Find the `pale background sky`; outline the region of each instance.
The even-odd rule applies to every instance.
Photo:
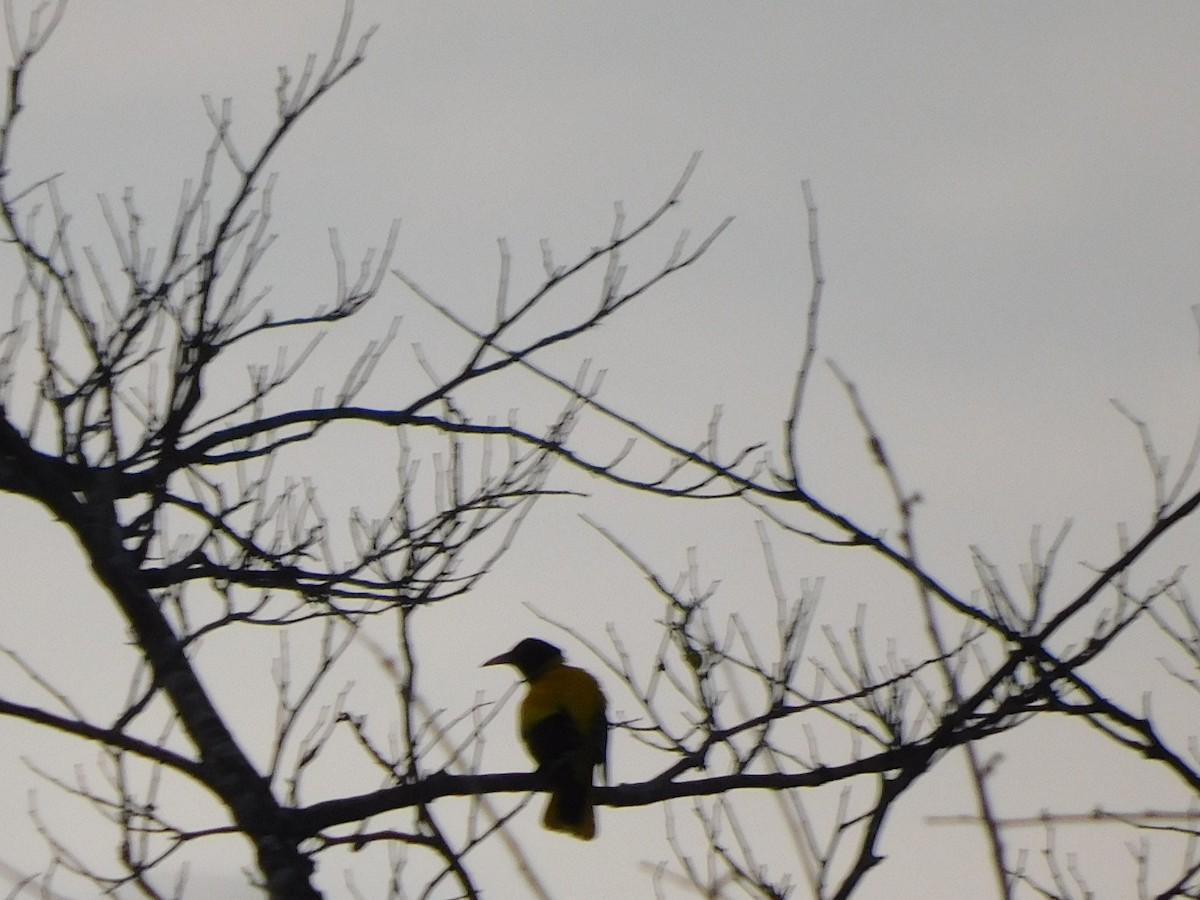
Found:
[[[821,346],[858,384],[908,485],[921,488],[926,562],[961,592],[973,585],[967,545],[981,543],[1018,583],[1032,525],[1052,534],[1069,517],[1076,527],[1063,555],[1063,594],[1114,552],[1116,523],[1142,528],[1149,516],[1148,478],[1136,434],[1107,402],[1115,396],[1152,424],[1164,450],[1181,459],[1197,426],[1197,336],[1190,309],[1199,295],[1200,8],[1192,3],[1010,3],[358,2],[356,29],[379,23],[366,63],[300,126],[276,161],[275,225],[282,238],[267,266],[278,311],[307,312],[333,282],[326,229],[336,227],[350,258],[381,243],[393,218],[404,222],[394,264],[463,314],[485,320],[495,291],[498,236],[514,253],[514,287],[532,285],[541,272],[539,239],[549,237],[563,262],[605,239],[617,199],[633,218],[659,204],[696,149],[704,157],[658,246],[668,246],[679,227],[700,235],[731,213],[738,218],[705,259],[585,345],[608,375],[604,397],[684,440],[700,438],[714,403],[726,406],[726,445],[776,437],[799,352],[809,279],[801,179],[813,181],[827,278]],[[15,153],[18,184],[57,172],[81,245],[107,246],[95,197],[134,187],[150,228],[169,228],[182,180],[195,172],[210,135],[200,96],[234,97],[235,135],[251,143],[272,111],[277,65],[300,69],[306,52],[329,49],[341,4],[309,0],[170,3],[75,2],[29,78],[29,106]],[[638,580],[564,505],[539,507],[514,554],[476,596],[429,629],[448,708],[465,708],[480,690],[497,697],[509,681],[473,665],[540,627],[520,604],[528,599],[600,640],[605,622],[618,622],[634,645],[659,611]],[[79,660],[63,681],[84,691],[121,635],[73,565],[73,547],[37,512],[9,501],[3,522],[10,645],[28,646],[32,659]],[[731,609],[765,596],[751,514],[684,511],[623,518],[619,507],[600,507],[600,518],[668,573],[697,545],[706,575],[729,581]],[[953,795],[958,766],[902,807],[913,823],[890,837],[891,861],[870,879],[862,897],[960,897],[985,872],[978,845],[960,831],[919,828],[922,814],[968,811]],[[865,521],[888,524],[886,498],[839,392],[822,368],[804,441],[817,489]],[[602,810],[601,844],[535,843],[555,885],[580,873],[649,894],[639,863],[664,856],[638,843],[662,813]],[[843,624],[867,601],[872,630],[884,637],[910,597],[882,598],[864,561],[788,545],[783,569],[790,580],[826,575],[821,620]],[[0,857],[32,869],[40,852],[20,827],[30,780],[12,760],[36,746],[28,729],[5,721]],[[351,354],[396,315],[404,316],[398,347],[438,348],[446,333],[390,278],[374,313],[349,327],[329,349]],[[525,764],[504,730],[488,742],[492,771]],[[88,751],[72,746],[40,759],[65,771]],[[1123,781],[1134,809],[1166,796]],[[320,475],[343,487],[341,458]],[[1194,553],[1194,532],[1165,570]],[[499,415],[522,400],[497,399]],[[346,475],[346,497],[364,499]]]

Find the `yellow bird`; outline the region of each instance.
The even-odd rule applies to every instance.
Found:
[[[542,821],[545,828],[570,834],[584,840],[591,840],[597,833],[592,805],[592,770],[599,765],[606,774],[608,728],[605,697],[596,679],[584,670],[566,665],[560,648],[535,638],[527,638],[518,643],[514,648],[485,662],[484,666],[511,664],[517,668],[528,684],[528,690],[520,705],[518,724],[520,737],[548,783],[550,796]]]

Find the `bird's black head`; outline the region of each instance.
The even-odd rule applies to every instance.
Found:
[[[534,638],[526,638],[518,643],[513,649],[490,659],[483,664],[484,666],[508,664],[514,665],[527,680],[532,680],[547,670],[563,661],[563,655],[560,649],[544,641]]]

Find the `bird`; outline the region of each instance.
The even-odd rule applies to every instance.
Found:
[[[550,796],[541,822],[546,829],[569,834],[583,840],[592,840],[597,832],[592,801],[593,769],[599,767],[607,775],[608,722],[606,716],[606,699],[596,678],[582,669],[565,664],[563,653],[558,647],[536,638],[525,638],[509,651],[487,660],[482,666],[510,664],[517,668],[528,684],[528,690],[521,702],[518,717],[518,733],[548,785]]]

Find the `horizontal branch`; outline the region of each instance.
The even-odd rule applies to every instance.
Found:
[[[92,741],[110,748],[131,753],[150,761],[164,765],[199,780],[204,780],[201,764],[157,745],[137,738],[120,731],[61,716],[42,709],[0,699],[0,715],[19,719]]]
[[[738,790],[782,790],[817,787],[859,776],[889,772],[904,768],[921,767],[940,749],[926,744],[915,744],[888,750],[840,765],[820,766],[804,772],[741,773],[685,780],[652,779],[644,782],[595,787],[593,797],[595,805],[614,807],[646,806],[673,799],[716,795]],[[387,788],[367,794],[319,802],[287,814],[293,835],[311,836],[326,828],[355,822],[390,811],[427,804],[443,797],[538,791],[546,789],[546,782],[539,773],[455,774],[436,772],[414,783]]]

